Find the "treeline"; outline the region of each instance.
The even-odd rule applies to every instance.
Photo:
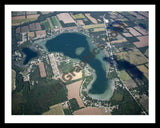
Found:
[[[113,105],[119,105],[118,109],[115,108],[112,112],[113,115],[140,115],[142,111],[138,104],[136,102],[131,96],[126,89],[121,88],[119,87],[116,91],[118,92],[114,92],[113,96],[118,93],[122,95],[123,97],[123,99],[122,100],[118,100],[111,98],[112,99],[108,102],[111,103]]]

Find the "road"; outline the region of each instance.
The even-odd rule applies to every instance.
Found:
[[[114,63],[114,69],[117,74],[118,79],[119,79],[122,84],[123,88],[124,86],[125,88],[136,102],[139,106],[145,115],[147,115],[147,114],[140,104],[129,90],[123,83],[123,82],[120,78],[118,74],[116,65]],[[112,47],[110,43],[111,42],[108,42],[107,42],[109,49],[110,52],[108,53],[111,55],[113,55]],[[108,36],[108,33],[106,28],[106,34],[109,38],[109,41],[110,41],[110,36]],[[105,22],[104,20],[105,28],[106,26]],[[114,57],[113,60],[115,63]],[[104,16],[103,19],[105,19]]]

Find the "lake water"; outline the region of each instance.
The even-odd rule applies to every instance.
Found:
[[[31,59],[37,57],[38,56],[37,52],[35,52],[29,48],[23,48],[22,51],[26,56],[24,62],[23,63],[24,65],[28,63]]]
[[[64,55],[74,59],[79,59],[83,61],[85,60],[81,57],[89,55],[89,51],[92,51],[94,47],[94,46],[90,44],[89,39],[88,37],[82,34],[78,33],[63,33],[51,39],[46,42],[46,47],[49,53],[50,52],[60,52],[64,54]],[[113,91],[113,81],[107,79],[106,76],[105,67],[104,69],[106,62],[101,62],[102,58],[106,55],[100,54],[97,55],[87,63],[96,71],[96,76],[95,80],[92,85],[89,86],[89,90],[88,92],[90,97],[97,99],[109,100],[112,95]],[[83,48],[81,47],[85,48],[82,52],[82,53],[77,55],[76,53],[76,49],[79,48]]]

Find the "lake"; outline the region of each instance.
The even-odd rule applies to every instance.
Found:
[[[38,56],[37,52],[35,52],[29,48],[23,48],[22,51],[26,56],[24,61],[23,64],[25,65],[33,58],[37,57]]]
[[[85,56],[89,55],[89,51],[92,51],[94,47],[95,46],[91,45],[89,37],[79,33],[63,33],[51,39],[46,42],[46,47],[49,53],[50,52],[60,52],[64,54],[64,55],[74,59],[78,59],[84,61],[83,56]],[[109,80],[106,77],[105,66],[106,62],[101,62],[102,58],[106,55],[102,54],[98,54],[97,56],[90,60],[88,64],[94,69],[95,69],[96,76],[95,80],[92,85],[89,86],[89,89],[88,94],[93,98],[98,99],[109,100],[113,93],[113,81]],[[80,54],[76,54],[77,50],[78,49],[83,49],[78,53]]]

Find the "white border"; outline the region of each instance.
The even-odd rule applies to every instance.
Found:
[[[5,5],[5,123],[155,123],[155,5]],[[32,116],[24,115],[11,115],[11,62],[11,11],[149,11],[149,115],[127,116],[120,115],[92,116],[76,116],[78,115],[70,116],[46,116],[42,115],[38,116],[36,115]]]

